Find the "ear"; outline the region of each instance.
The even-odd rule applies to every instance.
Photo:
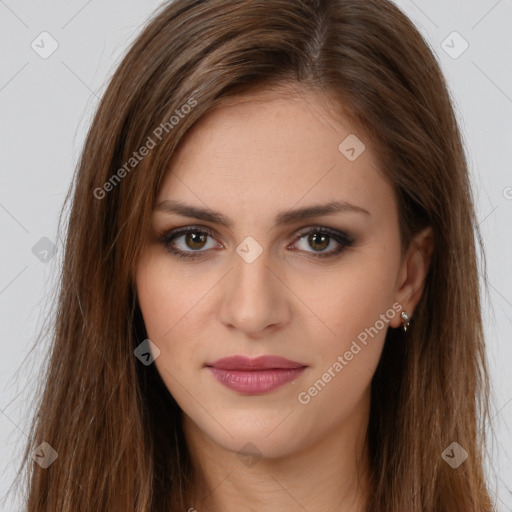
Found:
[[[426,277],[430,264],[434,243],[433,229],[429,226],[417,234],[411,242],[400,268],[396,282],[395,301],[401,304],[402,308],[400,312],[404,311],[411,317],[422,295]],[[401,327],[401,319],[400,315],[396,315],[390,322],[392,327]]]

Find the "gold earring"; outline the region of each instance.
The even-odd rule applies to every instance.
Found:
[[[406,332],[410,324],[410,321],[409,317],[405,311],[402,311],[401,314],[402,321],[403,325],[402,325],[404,333]]]

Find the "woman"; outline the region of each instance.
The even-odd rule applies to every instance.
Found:
[[[92,124],[76,174],[51,360],[26,455],[29,470],[27,511],[168,511],[297,510],[397,512],[492,511],[483,465],[488,389],[474,234],[480,243],[463,147],[448,92],[436,59],[412,23],[388,0],[178,0],[163,7],[137,39],[112,78]]]

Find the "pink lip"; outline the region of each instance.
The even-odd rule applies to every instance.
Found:
[[[293,361],[292,361],[282,357],[266,355],[254,358],[250,358],[238,355],[222,358],[211,363],[207,363],[206,366],[229,370],[253,370],[276,369],[293,369],[302,368],[308,365]]]
[[[305,369],[307,365],[276,356],[262,356],[252,359],[242,356],[232,356],[220,359],[212,363],[208,363],[206,366],[218,381],[227,387],[241,393],[250,394],[257,394],[268,392],[297,378]]]

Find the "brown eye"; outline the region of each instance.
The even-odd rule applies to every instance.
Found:
[[[320,233],[314,233],[308,236],[308,243],[314,248],[319,251],[322,251],[329,246],[330,237],[324,234]]]
[[[185,244],[191,249],[197,250],[203,248],[206,243],[206,240],[208,235],[201,232],[191,232],[184,235]]]
[[[343,251],[344,249],[353,245],[354,239],[345,233],[327,228],[322,228],[314,228],[302,233],[294,245],[298,245],[300,250],[303,252],[308,253],[314,257],[325,258],[337,255]],[[303,247],[298,243],[304,240]],[[331,250],[325,250],[332,246]]]
[[[208,248],[208,238],[213,239],[213,234],[207,230],[194,227],[189,227],[162,234],[160,241],[169,252],[181,258],[195,259],[202,256],[211,248],[218,247],[218,244],[213,243]]]

